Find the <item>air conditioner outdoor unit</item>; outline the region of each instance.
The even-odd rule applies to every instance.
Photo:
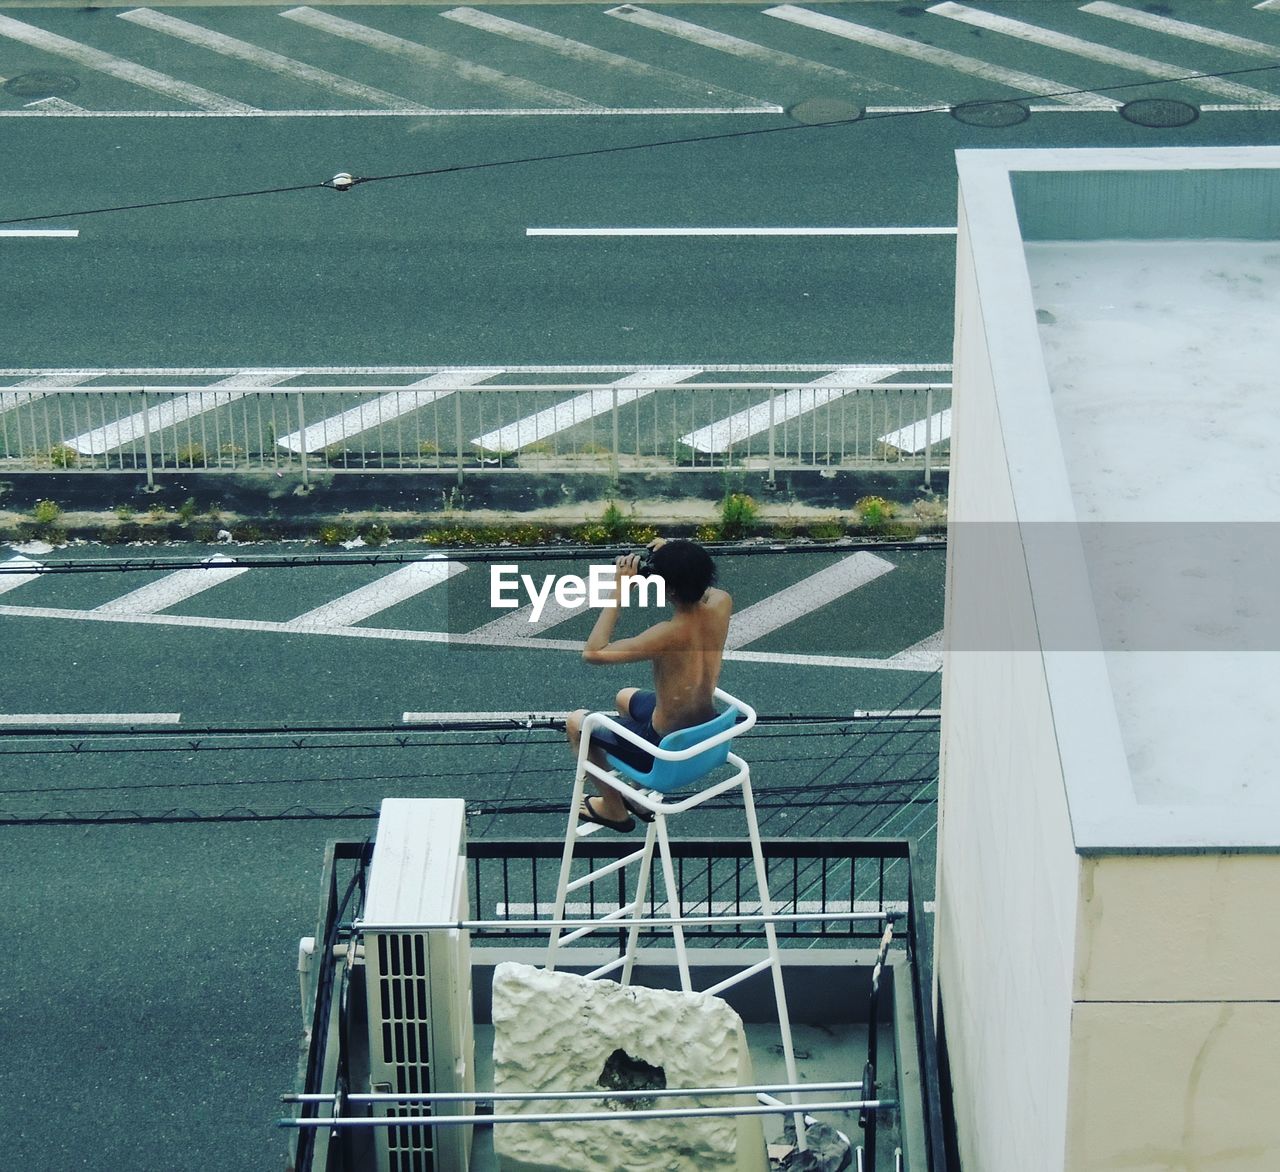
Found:
[[[366,1001],[369,1026],[370,1092],[474,1092],[474,1038],[468,933],[464,930],[417,930],[412,926],[469,919],[465,861],[465,808],[462,800],[386,799],[382,803],[362,920],[376,930],[365,930]],[[377,1172],[467,1172],[470,1156],[471,1126],[381,1126],[375,1129]],[[393,1117],[474,1113],[474,1103],[433,1104],[411,1102],[376,1104],[375,1115]]]

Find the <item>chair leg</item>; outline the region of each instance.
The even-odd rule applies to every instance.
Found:
[[[634,898],[634,910],[631,918],[636,921],[643,916],[651,870],[653,853],[656,840],[658,818],[654,818],[647,828],[644,852],[640,862]],[[640,927],[638,923],[633,923],[628,932],[625,958],[619,982],[625,986],[630,984],[633,967],[638,945]]]
[[[672,931],[682,992],[693,992],[682,924],[678,921],[682,918],[682,896],[676,880],[666,823],[666,816],[659,811],[655,816],[653,826],[657,835],[670,918],[674,920]]]
[[[586,772],[580,762],[576,772],[574,789],[568,819],[552,919],[559,922],[564,916],[575,848],[578,813],[584,797]],[[547,972],[554,971],[561,936],[565,930],[557,926],[551,928],[546,963]]]

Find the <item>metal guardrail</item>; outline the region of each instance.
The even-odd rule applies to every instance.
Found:
[[[0,386],[0,471],[144,471],[150,483],[157,471],[300,473],[305,481],[313,472],[446,472],[459,477],[482,470],[574,471],[689,470],[735,466],[774,472],[793,468],[919,468],[926,479],[949,452],[950,384],[942,382],[802,384],[779,382],[665,382],[450,384],[430,380],[430,387],[218,385],[210,386]]]

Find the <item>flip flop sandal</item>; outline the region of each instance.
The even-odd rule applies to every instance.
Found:
[[[629,815],[623,820],[608,819],[596,811],[592,804],[597,798],[592,795],[584,798],[579,811],[579,821],[593,823],[619,833],[626,833],[635,829],[635,820]]]
[[[654,813],[646,808],[639,806],[623,797],[624,804],[630,813],[640,822],[646,824],[653,822],[654,818]]]

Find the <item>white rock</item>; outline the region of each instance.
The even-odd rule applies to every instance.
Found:
[[[752,1082],[751,1064],[741,1019],[722,999],[706,994],[647,989],[509,963],[497,965],[493,983],[494,1069],[496,1091],[596,1090],[607,1060],[617,1050],[663,1070],[668,1088],[745,1085]],[[495,1102],[497,1114],[616,1109],[617,1122],[497,1124],[493,1129],[495,1151],[504,1172],[762,1172],[768,1166],[760,1117],[633,1120],[620,1100],[545,1100],[521,1103]],[[675,1096],[640,1104],[646,1107],[699,1107],[754,1102],[749,1096],[706,1098]]]

